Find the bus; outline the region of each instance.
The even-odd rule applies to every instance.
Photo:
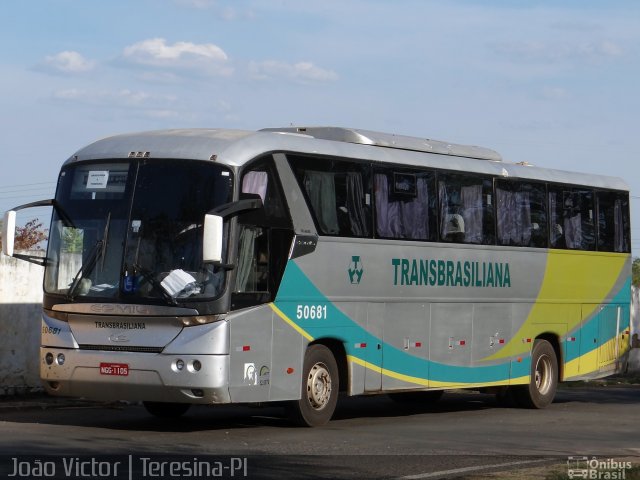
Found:
[[[44,273],[40,374],[46,391],[53,395],[142,402],[151,415],[176,418],[194,404],[261,404],[278,401],[298,424],[317,427],[330,421],[340,395],[387,394],[399,401],[431,402],[448,389],[479,389],[528,408],[544,408],[552,402],[559,382],[603,377],[623,370],[629,345],[631,264],[628,186],[621,179],[506,162],[492,149],[340,127],[290,127],[248,131],[217,129],[184,129],[125,134],[99,140],[76,152],[62,165],[54,198],[20,207],[5,213],[3,250],[13,256],[16,210],[51,204],[52,216]]]

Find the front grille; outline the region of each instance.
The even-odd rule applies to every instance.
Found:
[[[108,351],[127,352],[157,353],[162,353],[163,347],[130,346],[122,346],[100,345],[84,344],[80,344],[79,347],[80,350]]]

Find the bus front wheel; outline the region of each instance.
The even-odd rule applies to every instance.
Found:
[[[302,380],[301,399],[289,403],[288,408],[289,416],[294,422],[302,426],[314,427],[323,425],[329,422],[336,408],[339,390],[339,379],[336,361],[330,349],[323,345],[317,344],[309,347],[305,354]]]
[[[552,345],[546,340],[539,339],[535,341],[531,357],[531,372],[529,384],[515,387],[513,392],[517,403],[521,406],[527,408],[539,409],[547,407],[554,400],[558,382],[558,363],[556,354]]]

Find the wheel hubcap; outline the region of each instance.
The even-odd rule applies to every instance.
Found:
[[[307,396],[311,406],[317,410],[323,409],[328,403],[331,396],[332,386],[331,376],[327,367],[322,363],[316,363],[311,369],[307,381]]]
[[[553,379],[552,376],[552,368],[551,359],[546,355],[541,355],[537,361],[535,371],[535,382],[537,390],[540,394],[545,395],[550,391]]]

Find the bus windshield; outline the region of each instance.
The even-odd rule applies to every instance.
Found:
[[[53,213],[45,274],[45,292],[53,294],[65,295],[69,301],[81,298],[130,302],[175,303],[219,297],[224,286],[224,270],[202,262],[202,227],[205,214],[214,208],[229,202],[232,197],[233,175],[227,168],[209,162],[141,159],[127,162],[75,163],[63,168],[59,178],[56,200],[58,207]]]

